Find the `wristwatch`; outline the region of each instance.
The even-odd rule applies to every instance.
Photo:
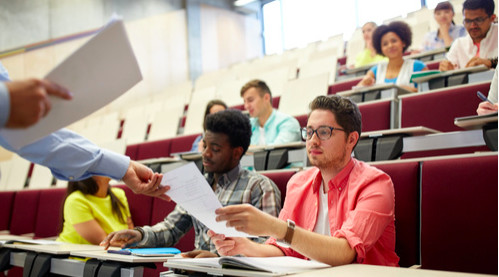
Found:
[[[294,221],[290,219],[288,219],[287,222],[287,230],[285,235],[283,239],[277,241],[277,244],[283,247],[289,248],[290,246],[291,248],[291,244],[294,233],[295,227],[296,225]]]

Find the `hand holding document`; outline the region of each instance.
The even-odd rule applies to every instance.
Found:
[[[67,101],[51,96],[52,109],[48,115],[40,120],[36,125],[27,129],[0,129],[0,135],[4,137],[11,146],[18,149],[74,122],[92,113],[108,104],[127,91],[142,79],[141,72],[127,36],[125,28],[122,20],[115,20],[106,25],[103,29],[49,73],[45,78],[67,88],[73,95],[73,101]]]
[[[169,185],[171,188],[166,194],[174,201],[210,229],[220,234],[223,234],[229,237],[249,237],[247,233],[240,232],[232,228],[226,227],[226,222],[216,222],[215,210],[222,207],[221,203],[204,177],[193,162],[192,162],[164,174],[161,184],[163,186]]]

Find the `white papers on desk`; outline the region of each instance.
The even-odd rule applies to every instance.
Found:
[[[292,273],[296,273],[310,270],[331,267],[328,265],[320,262],[296,258],[287,256],[275,257],[246,257],[226,256],[228,257],[193,259],[179,259],[168,261],[164,264],[167,267],[185,269],[189,269],[189,266],[198,266],[197,270],[201,267],[212,268],[219,268],[226,267],[231,268],[252,270],[268,272],[284,275]]]
[[[73,95],[73,99],[69,101],[51,97],[52,109],[46,117],[41,119],[39,123],[27,129],[2,129],[0,133],[13,148],[18,149],[74,122],[86,116],[103,107],[127,91],[142,79],[140,70],[132,49],[122,20],[116,20],[106,25],[102,30],[55,68],[45,78],[53,81],[67,88]]]
[[[226,222],[216,222],[216,217],[215,210],[222,207],[222,206],[209,184],[193,162],[191,162],[183,166],[175,169],[164,174],[161,183],[162,186],[168,185],[172,188],[166,193],[174,201],[185,209],[189,214],[193,216],[209,228],[217,233],[225,235],[229,237],[249,237],[249,235],[231,228],[226,227]]]

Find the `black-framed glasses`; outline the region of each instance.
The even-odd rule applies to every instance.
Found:
[[[480,25],[484,22],[490,17],[486,16],[484,17],[478,17],[474,19],[464,19],[463,21],[463,25],[465,25],[469,26],[473,23],[477,24],[475,25]]]
[[[326,140],[330,138],[333,130],[345,131],[346,130],[340,128],[327,126],[320,126],[320,127],[314,130],[313,128],[309,127],[305,127],[301,129],[301,133],[303,141],[304,140],[310,140],[313,136],[314,132],[320,140]]]

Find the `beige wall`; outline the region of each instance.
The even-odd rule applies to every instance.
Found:
[[[257,19],[222,9],[206,5],[201,5],[201,45],[203,72],[208,72],[227,67],[234,63],[261,56],[262,54],[262,43],[260,35],[260,24]]]
[[[126,22],[126,29],[143,75],[143,80],[124,95],[107,106],[101,112],[127,109],[140,103],[146,103],[152,101],[151,96],[164,92],[167,87],[187,81],[189,77],[186,13],[184,9],[142,19]],[[259,34],[259,24],[257,20],[237,13],[208,6],[202,4],[202,38],[201,36],[203,72],[210,71],[226,67],[233,63],[261,55],[261,40]],[[19,79],[31,77],[42,78],[59,62],[87,41],[90,37],[86,37],[23,53],[6,57],[0,60],[8,70],[12,79]]]

